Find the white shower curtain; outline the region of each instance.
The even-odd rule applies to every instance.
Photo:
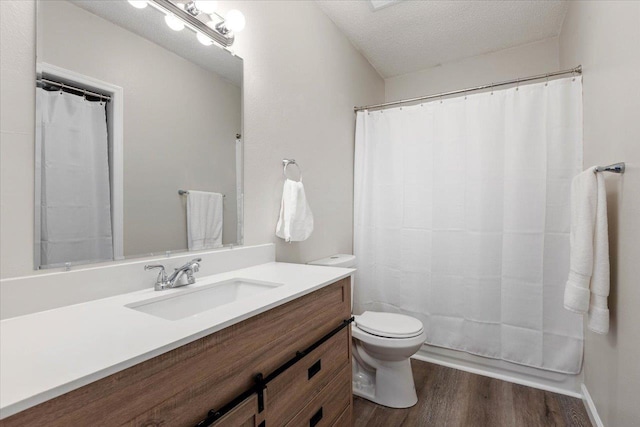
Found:
[[[563,309],[563,290],[569,267],[569,204],[571,179],[582,167],[582,118],[581,79],[566,79],[394,109],[358,113],[356,124],[354,250],[359,262],[355,288],[355,311],[376,310],[409,314],[423,321],[430,344],[564,373],[578,373],[581,368],[583,342],[582,317]]]
[[[36,135],[40,149],[39,168],[41,176],[40,207],[40,266],[55,266],[70,262],[96,261],[113,259],[107,126],[105,106],[97,102],[89,102],[81,96],[36,88],[37,104]]]

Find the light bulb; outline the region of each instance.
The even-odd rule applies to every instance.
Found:
[[[140,9],[147,7],[147,1],[133,0],[128,0],[129,3],[134,7]]]
[[[209,37],[204,34],[200,32],[198,32],[196,33],[197,37],[197,40],[202,44],[206,46],[210,46],[213,42]]]
[[[201,12],[209,15],[214,13],[217,8],[217,1],[209,0],[197,0],[194,2],[197,9]]]
[[[246,22],[244,15],[240,11],[236,9],[231,9],[233,10],[228,11],[225,17],[224,26],[235,33],[242,31],[244,29]]]
[[[180,19],[173,15],[166,15],[165,17],[165,21],[168,27],[175,31],[180,31],[184,28],[184,24]]]

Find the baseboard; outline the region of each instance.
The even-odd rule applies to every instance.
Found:
[[[431,346],[425,344],[417,354],[412,357],[416,359],[460,370],[497,379],[543,390],[583,399],[583,395],[580,388],[582,381],[582,375],[573,375],[557,373],[520,365],[505,361],[487,358],[459,351]]]
[[[582,399],[586,408],[589,418],[593,426],[598,427],[605,427],[598,413],[594,403],[591,397],[585,384],[583,383],[581,386],[582,395]]]

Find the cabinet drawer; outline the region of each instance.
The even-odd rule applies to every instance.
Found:
[[[351,399],[352,384],[351,377],[351,365],[345,365],[327,386],[292,419],[287,425],[287,427],[327,427],[332,426],[345,409],[348,409]]]
[[[269,393],[268,418],[271,425],[278,426],[284,425],[306,404],[314,397],[335,377],[337,372],[345,365],[350,365],[350,349],[349,328],[346,327],[327,341],[314,350],[293,366],[272,381],[268,386]]]
[[[333,425],[332,427],[352,427],[352,408],[351,406],[346,408]]]
[[[264,413],[258,413],[258,398],[257,394],[253,394],[221,418],[211,425],[214,427],[258,427],[264,419]],[[266,402],[266,391],[263,398]]]

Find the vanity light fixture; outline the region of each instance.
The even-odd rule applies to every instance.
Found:
[[[233,9],[228,11],[226,15],[224,20],[216,24],[215,28],[224,35],[228,34],[230,32],[236,33],[242,31],[246,25],[246,21],[244,16],[238,9]]]
[[[174,15],[172,14],[169,14],[165,15],[165,22],[169,28],[175,31],[179,31],[183,30],[185,26],[182,20],[181,20]]]
[[[193,14],[192,10],[196,9],[199,13],[210,14],[208,15],[214,14],[217,8],[217,1],[211,0],[198,0],[187,3],[186,8],[189,12]]]
[[[156,0],[140,1],[129,0],[130,5],[140,9],[149,4],[165,14],[165,22],[174,31],[181,31],[185,26],[194,31],[199,42],[207,47],[215,43],[227,49],[234,43],[235,33],[242,31],[247,23],[244,16],[238,9],[232,9],[223,17],[215,12],[217,8],[217,1],[208,0],[186,1]]]
[[[213,40],[208,36],[199,31],[196,32],[197,39],[200,43],[206,46],[209,46],[213,44]],[[212,21],[211,21],[206,24],[211,27],[212,23]]]
[[[210,38],[203,34],[199,32],[197,32],[196,35],[197,39],[201,44],[205,46],[209,46],[213,44],[213,42]]]

